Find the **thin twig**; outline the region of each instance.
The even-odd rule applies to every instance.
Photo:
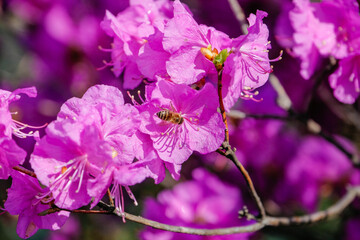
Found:
[[[259,196],[247,171],[241,163],[237,158],[235,152],[232,150],[230,145],[226,142],[224,142],[221,148],[225,150],[225,152],[220,151],[222,150],[217,150],[217,152],[223,155],[232,161],[236,166],[243,176],[245,180],[252,198],[253,198],[256,204],[259,211],[259,218],[262,219],[266,217],[266,212],[262,202]]]
[[[229,142],[229,135],[228,126],[225,109],[224,107],[222,93],[222,73],[224,68],[223,67],[218,70],[218,92],[219,100],[220,110],[222,117],[222,119],[225,125],[225,142]]]
[[[249,225],[236,227],[209,229],[201,229],[177,226],[165,224],[138,216],[130,214],[125,212],[124,215],[127,220],[135,222],[155,228],[168,231],[190,234],[203,235],[221,235],[251,232],[255,232],[267,226],[277,227],[281,225],[288,226],[313,223],[321,221],[329,218],[338,216],[353,202],[355,198],[360,196],[360,186],[349,187],[346,194],[336,203],[326,210],[303,216],[281,217],[272,217],[264,214],[263,217],[256,222]],[[121,214],[117,214],[114,207],[100,201],[97,206],[105,210],[89,210],[83,209],[71,210],[59,208],[55,206],[43,212],[42,216],[60,211],[68,211],[73,213],[90,214],[112,214],[123,217]],[[227,157],[234,161],[237,167],[242,167],[241,163],[237,160],[235,153],[231,149],[229,145],[223,147],[227,150],[226,153],[219,151],[222,155],[227,154]],[[14,167],[14,169],[25,173],[31,176],[36,176],[32,171],[19,167]],[[244,174],[248,174],[244,168]],[[250,177],[249,176],[250,182],[252,184]],[[256,193],[255,188],[253,193]]]
[[[17,171],[18,171],[30,176],[35,178],[37,177],[35,173],[31,171],[20,166],[16,166],[12,168]]]
[[[247,113],[237,110],[231,110],[230,112],[226,113],[227,115],[228,116],[234,119],[243,119],[247,118],[262,119],[274,119],[276,120],[289,121],[294,119],[287,116],[276,115],[268,114],[251,114]]]
[[[360,186],[347,188],[347,193],[336,203],[325,210],[302,216],[282,217],[276,217],[266,216],[261,220],[246,226],[212,229],[201,229],[177,226],[165,224],[145,218],[124,212],[126,220],[135,222],[158,229],[167,231],[190,234],[203,235],[221,235],[241,233],[250,232],[254,232],[268,226],[274,227],[281,226],[287,226],[300,225],[314,223],[338,216],[355,200],[355,198],[360,196]],[[121,214],[117,214],[113,211],[99,210],[66,210],[73,212],[89,214],[95,213],[108,214],[114,214],[121,217],[123,216]],[[111,209],[111,205],[106,207]],[[102,206],[107,204],[102,203]]]
[[[242,33],[245,34],[249,33],[248,32],[247,27],[248,29],[248,26],[244,12],[239,3],[238,0],[228,0],[229,6],[230,4],[231,9],[233,12],[240,25]]]
[[[360,186],[356,186],[358,187],[353,187],[348,189],[347,193],[336,203],[324,211],[320,211],[312,214],[302,216],[284,217],[267,217],[263,224],[269,226],[275,226],[284,225],[284,226],[308,224],[317,222],[338,216],[355,200],[355,198],[360,196]]]
[[[185,227],[169,225],[150,220],[142,217],[133,215],[128,213],[125,213],[125,218],[128,220],[146,225],[155,228],[168,231],[182,233],[201,235],[222,235],[238,233],[253,232],[257,231],[263,228],[265,224],[259,223],[254,223],[246,226],[236,227],[223,228],[211,229],[201,229]]]
[[[114,206],[114,202],[112,197],[111,194],[110,189],[107,189],[107,193],[109,200],[111,206]]]

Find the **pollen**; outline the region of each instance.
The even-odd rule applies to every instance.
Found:
[[[114,148],[112,152],[112,157],[113,159],[118,156],[118,153]]]
[[[210,45],[206,48],[204,47],[200,49],[201,52],[205,57],[206,58],[211,61],[215,60],[213,59],[218,55],[218,51],[215,47],[212,51],[211,45]]]
[[[67,168],[67,166],[66,168],[65,166],[61,168],[61,172],[62,174],[66,172]]]

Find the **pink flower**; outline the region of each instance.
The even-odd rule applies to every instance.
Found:
[[[2,125],[1,122],[0,123],[0,179],[6,179],[9,177],[11,170],[13,167],[23,163],[25,159],[26,155],[25,151],[19,147],[17,145],[14,140],[10,137],[6,136],[5,131],[5,125]],[[2,115],[0,112],[0,121],[2,120]]]
[[[333,39],[331,39],[333,42],[329,44],[329,41],[323,43],[322,46],[327,46],[329,53],[336,58],[341,59],[347,57],[352,54],[360,48],[360,33],[358,30],[360,26],[359,6],[357,2],[353,0],[326,0],[314,5],[316,8],[316,16],[320,21],[322,26],[326,24],[331,26],[331,35]],[[317,27],[312,31],[319,32],[324,31]]]
[[[163,80],[158,82],[156,85],[148,86],[146,90],[146,97],[147,101],[139,107],[142,122],[140,128],[142,132],[149,134],[153,142],[153,145],[161,159],[167,162],[180,165],[190,156],[193,151],[197,151],[203,154],[214,151],[220,146],[224,139],[224,125],[220,115],[217,111],[218,103],[218,98],[215,90],[211,84],[206,84],[199,92],[193,89],[184,84],[178,85]]]
[[[153,177],[156,183],[161,182],[165,176],[165,170],[164,165],[156,153],[148,136],[137,131],[140,124],[140,117],[137,109],[133,106],[129,104],[124,104],[124,100],[122,94],[119,89],[111,86],[101,85],[96,85],[88,89],[82,98],[73,98],[68,100],[62,107],[58,117],[58,121],[64,121],[71,119],[82,122],[91,119],[98,130],[99,137],[107,143],[112,149],[112,160],[107,162],[105,167],[100,174],[92,175],[87,188],[87,192],[94,200],[91,206],[95,206],[102,198],[112,183],[112,196],[115,200],[116,208],[119,214],[124,213],[122,187],[128,192],[130,197],[136,201],[128,186],[142,182],[146,177]]]
[[[144,77],[143,74],[147,77],[152,77],[147,74],[146,69],[139,68],[137,62],[138,56],[144,53],[149,55],[148,51],[155,50],[151,46],[149,50],[149,45],[144,49],[146,43],[150,40],[149,37],[159,31],[163,33],[165,21],[171,17],[171,12],[172,4],[167,0],[155,1],[151,0],[141,1],[130,1],[130,7],[115,16],[108,11],[107,12],[104,20],[101,24],[102,27],[109,36],[114,37],[114,41],[112,49],[110,50],[112,55],[112,62],[105,65],[114,65],[113,71],[117,77],[125,70],[124,75],[124,88],[128,88],[132,89],[138,86],[142,81]],[[156,53],[162,56],[162,52]],[[165,52],[165,56],[167,59],[167,55]]]
[[[179,0],[174,1],[174,16],[165,26],[163,43],[164,49],[171,54],[169,61],[167,61],[166,66],[167,71],[173,82],[181,84],[191,84],[197,82],[202,78],[212,74],[216,76],[216,70],[211,59],[207,59],[202,52],[209,54],[209,58],[214,54],[230,46],[231,39],[226,34],[204,25],[199,25],[193,18],[190,13]]]
[[[43,229],[58,230],[66,221],[70,214],[70,212],[62,211],[42,216],[39,214],[49,209],[53,198],[48,193],[48,189],[43,189],[38,182],[37,179],[16,171],[12,171],[11,175],[12,177],[12,183],[11,188],[8,189],[8,198],[5,203],[5,208],[11,215],[19,215],[17,227],[17,234],[22,238],[27,238],[35,234],[38,229]]]
[[[88,181],[93,178],[104,172],[106,168],[112,160],[113,150],[109,143],[103,140],[99,130],[90,117],[85,121],[76,121],[72,119],[60,120],[53,122],[47,127],[45,136],[37,142],[33,153],[30,160],[31,165],[41,183],[48,187],[54,197],[56,205],[62,208],[73,209],[89,204],[91,197],[87,194]]]
[[[13,102],[19,100],[21,96],[18,94],[24,94],[30,97],[37,97],[37,92],[35,87],[31,87],[27,88],[21,88],[16,90],[12,92],[0,89],[0,112],[2,125],[3,123],[5,127],[5,135],[10,137],[11,133],[20,138],[25,138],[29,136],[33,136],[35,134],[32,131],[28,133],[21,131],[24,129],[29,127],[34,129],[39,128],[46,126],[46,125],[38,127],[28,125],[24,123],[11,119],[11,115],[18,113],[11,113],[9,110],[9,105]]]
[[[322,22],[315,16],[315,5],[313,5],[307,0],[298,0],[294,1],[295,7],[289,15],[293,26],[295,30],[293,36],[295,43],[293,50],[294,54],[300,58],[301,62],[301,69],[300,74],[305,79],[309,79],[319,67],[321,63],[321,56],[328,55],[331,50],[335,47],[336,43],[335,36],[333,33],[333,26],[330,24]]]
[[[334,89],[333,95],[340,101],[347,104],[353,104],[358,97],[360,93],[360,55],[358,54],[356,55],[352,55],[340,60],[338,69],[329,77],[330,86]]]
[[[268,52],[270,45],[268,41],[269,32],[267,27],[262,20],[268,13],[258,10],[255,16],[252,13],[248,19],[249,23],[248,34],[240,36],[232,41],[232,52],[224,63],[224,99],[225,108],[228,110],[232,107],[239,97],[245,99],[254,99],[254,96],[258,94],[252,91],[265,84],[272,70],[270,62],[279,60],[280,57],[269,61]]]

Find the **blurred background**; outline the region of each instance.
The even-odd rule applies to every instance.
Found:
[[[98,48],[110,48],[111,40],[99,26],[107,9],[115,15],[126,8],[130,3],[126,0],[0,0],[0,88],[11,91],[17,88],[35,86],[39,92],[37,98],[32,99],[25,96],[10,107],[18,112],[17,119],[32,125],[41,125],[54,120],[62,104],[72,96],[81,97],[90,86],[97,84],[107,84],[122,88],[122,76],[116,78],[110,68],[99,70],[104,65],[103,60],[110,61],[110,54]],[[237,149],[236,154],[249,172],[268,212],[276,216],[300,215],[326,208],[338,200],[344,194],[348,184],[360,184],[360,176],[344,153],[319,136],[310,133],[306,125],[296,121],[282,121],[271,119],[240,118],[230,117],[230,144]],[[151,179],[131,188],[141,206],[136,207],[127,199],[126,211],[135,214],[145,214],[148,218],[170,222],[169,216],[162,216],[171,204],[188,204],[195,213],[201,207],[188,199],[187,194],[191,195],[187,189],[198,188],[201,193],[195,201],[202,202],[209,198],[224,199],[232,197],[223,189],[228,187],[240,198],[230,204],[231,217],[225,216],[221,221],[210,223],[208,218],[189,223],[176,212],[172,224],[202,227],[232,226],[245,221],[237,220],[237,213],[244,204],[252,211],[256,209],[240,174],[226,158],[214,153],[203,156],[195,153],[183,166],[181,179],[178,183],[169,177],[162,183],[156,186]],[[60,231],[39,230],[31,239],[67,240],[84,239],[138,239],[142,237],[148,239],[252,239],[256,240],[319,239],[360,239],[360,204],[356,202],[338,218],[309,226],[268,228],[256,233],[224,237],[204,237],[170,234],[166,235],[129,221],[124,224],[120,218],[106,215],[87,215],[73,214]],[[359,101],[352,105],[341,104],[334,97],[326,79],[317,86],[320,90],[313,92],[315,80],[304,80],[299,73],[299,62],[285,51],[281,61],[274,63],[274,75],[279,79],[292,101],[296,112],[315,120],[328,134],[332,135],[350,152],[355,154],[360,145],[360,132]],[[214,27],[234,38],[241,34],[241,29],[227,1],[211,0],[185,0],[198,23]],[[270,54],[274,59],[284,47],[278,46],[277,35],[281,31],[280,18],[289,1],[279,0],[239,0],[247,16],[259,9],[266,11],[269,15],[264,21],[269,28],[272,47]],[[233,109],[252,114],[271,114],[281,116],[288,114],[276,104],[277,94],[268,82],[259,91],[263,102],[239,101]],[[0,218],[0,240],[20,239],[16,233],[16,217],[4,213]],[[34,139],[16,139],[18,144],[30,154],[34,146]],[[0,183],[0,200],[6,200],[6,190],[11,184],[11,179]],[[214,190],[200,183],[208,177],[215,180]],[[215,209],[223,204],[221,200],[212,203]],[[178,202],[172,202],[171,197],[178,196]],[[210,176],[202,178],[201,170]],[[151,208],[159,208],[158,212],[151,211]]]

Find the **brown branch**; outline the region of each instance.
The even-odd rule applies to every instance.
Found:
[[[30,176],[35,178],[37,177],[35,173],[31,171],[20,166],[16,166],[12,168],[17,171],[18,171]]]
[[[360,186],[356,186],[348,189],[347,193],[336,203],[327,209],[326,210],[303,216],[285,217],[268,217],[264,220],[264,224],[268,226],[273,226],[275,227],[281,225],[288,226],[293,225],[297,225],[308,224],[317,222],[338,216],[354,201],[356,197],[360,197]]]
[[[225,142],[229,142],[229,136],[228,125],[225,110],[223,102],[222,91],[222,73],[224,68],[222,66],[219,70],[218,68],[218,92],[219,100],[220,110],[222,117],[222,119],[225,125]]]
[[[212,229],[201,229],[177,226],[165,224],[128,213],[124,213],[127,220],[135,222],[158,229],[167,231],[190,234],[203,235],[221,235],[241,233],[258,231],[267,226],[275,227],[280,226],[290,226],[314,223],[338,216],[355,200],[355,198],[360,196],[360,186],[348,188],[347,193],[336,203],[325,210],[302,216],[282,217],[276,217],[266,216],[258,222],[246,226]],[[111,213],[123,217],[119,215],[112,211],[102,210],[72,210],[81,213],[105,213],[107,214]],[[107,209],[112,207],[102,203]]]
[[[243,34],[247,34],[248,32],[247,27],[248,29],[248,26],[244,12],[239,3],[238,0],[228,0],[230,7],[239,23]]]
[[[236,166],[243,176],[245,180],[251,196],[255,202],[259,211],[259,218],[262,219],[266,217],[266,212],[262,202],[254,186],[250,176],[248,172],[237,158],[235,152],[232,150],[230,145],[226,142],[224,142],[222,146],[222,149],[226,151],[225,152],[218,150],[216,151],[231,160]]]
[[[174,232],[191,234],[200,235],[224,235],[237,233],[254,232],[259,230],[263,228],[265,225],[261,223],[255,223],[250,225],[237,227],[222,228],[212,229],[201,229],[185,227],[169,225],[150,220],[142,217],[133,215],[128,213],[125,213],[125,218],[128,220],[135,222],[152,227],[158,229]]]
[[[230,112],[226,113],[228,117],[235,119],[243,119],[247,118],[262,119],[270,119],[286,121],[293,120],[293,119],[287,116],[276,115],[268,114],[251,114],[247,113],[237,110],[231,110]]]

